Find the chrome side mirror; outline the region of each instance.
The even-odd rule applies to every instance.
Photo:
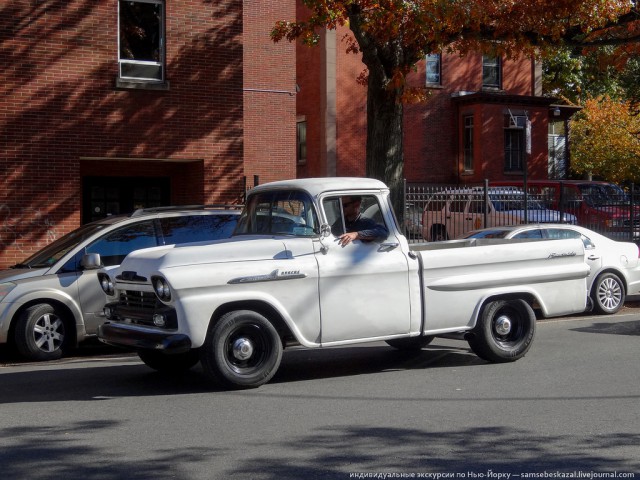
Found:
[[[323,242],[323,240],[331,236],[332,232],[331,231],[331,226],[328,224],[322,224],[320,227],[320,237],[321,251],[324,255],[328,252],[329,248],[329,246]]]
[[[81,260],[81,266],[86,270],[100,269],[102,266],[101,258],[99,253],[88,253],[84,254]]]

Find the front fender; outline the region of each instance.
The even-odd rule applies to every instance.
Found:
[[[0,305],[0,343],[6,343],[8,339],[8,333],[11,326],[23,309],[35,304],[42,303],[55,303],[63,305],[69,312],[73,318],[76,332],[77,341],[84,337],[84,323],[81,309],[77,302],[69,295],[56,289],[40,288],[36,291],[20,292],[15,293],[21,286],[17,286],[11,293]]]
[[[230,310],[251,309],[258,305],[263,305],[277,315],[287,327],[299,343],[306,347],[320,347],[320,320],[317,299],[304,307],[303,305],[287,305],[287,299],[281,300],[281,297],[259,290],[244,290],[239,292],[227,291],[222,291],[205,296],[183,298],[172,305],[176,310],[181,332],[187,334],[191,339],[193,348],[201,347],[205,340],[211,320],[218,318],[221,312],[225,312]]]

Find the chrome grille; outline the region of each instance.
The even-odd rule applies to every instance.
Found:
[[[161,305],[154,292],[149,292],[130,290],[123,290],[120,294],[119,304],[124,306],[141,309],[155,309]]]

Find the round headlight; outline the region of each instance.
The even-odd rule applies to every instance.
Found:
[[[114,286],[112,281],[108,275],[104,274],[100,274],[99,279],[101,287],[105,293],[105,294],[110,295],[110,296],[114,294]]]
[[[154,289],[156,294],[161,300],[165,301],[169,301],[171,298],[171,292],[168,284],[164,278],[159,277],[155,277],[153,280]]]

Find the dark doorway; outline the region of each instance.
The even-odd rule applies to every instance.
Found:
[[[131,212],[139,208],[146,208],[170,205],[170,179],[166,177],[101,177],[83,177],[83,199],[82,224],[86,223],[112,215]]]

